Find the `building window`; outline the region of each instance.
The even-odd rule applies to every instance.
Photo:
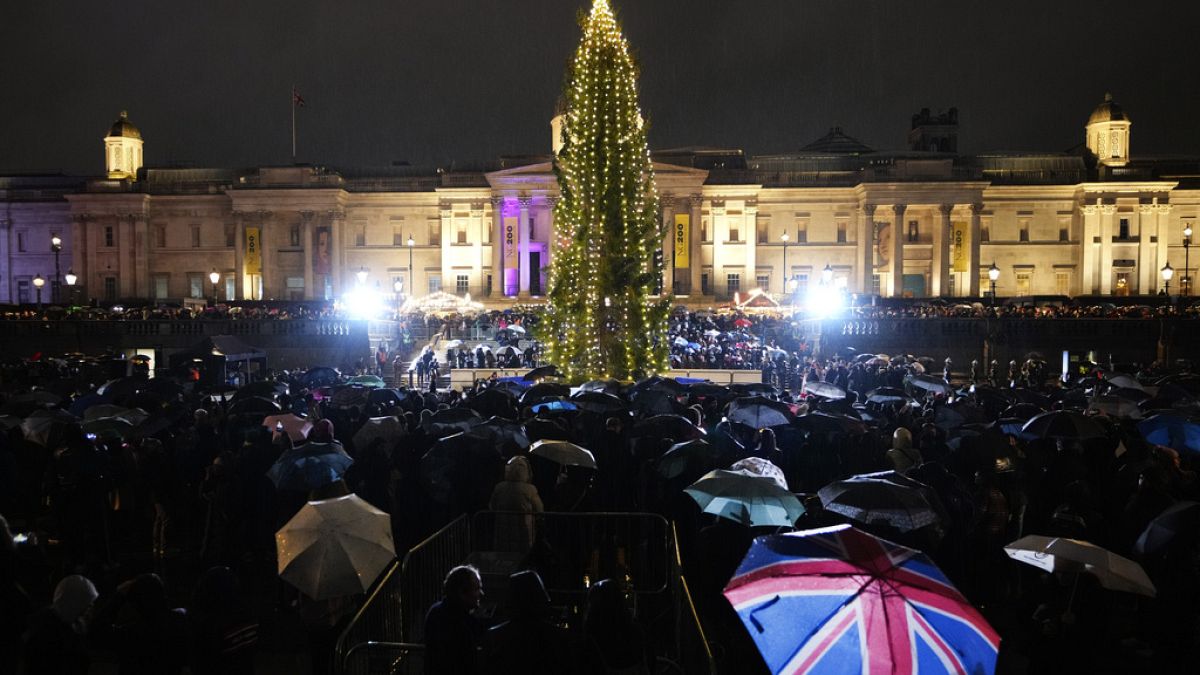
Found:
[[[1058,271],[1055,276],[1055,286],[1056,294],[1065,296],[1070,295],[1070,272]]]
[[[701,291],[702,295],[709,295],[710,293],[709,289],[710,285],[710,274],[704,271],[701,275]]]
[[[483,226],[483,243],[489,245],[493,243],[493,228],[489,227],[485,222]]]
[[[1130,222],[1128,218],[1122,218],[1119,220],[1118,237],[1121,240],[1126,240],[1130,239]]]
[[[191,241],[191,248],[199,248],[201,244],[201,234],[199,225],[192,225],[190,229]]]
[[[154,299],[157,301],[165,301],[169,296],[169,275],[156,275],[153,280],[154,282]]]
[[[204,296],[204,275],[193,273],[188,275],[189,289],[189,297],[195,299],[202,299]]]
[[[710,223],[709,219],[702,219],[700,225],[701,243],[711,243],[710,232]]]
[[[1070,237],[1069,227],[1064,226],[1060,226],[1059,233],[1059,242],[1068,242]]]
[[[734,243],[740,242],[740,223],[736,220],[730,218],[729,227],[729,242]]]
[[[492,292],[494,281],[493,273],[489,272],[485,276],[485,285],[483,289],[483,294],[488,297],[492,296]]]
[[[26,252],[26,232],[20,230],[17,234],[17,248],[18,252]]]
[[[1018,226],[1019,229],[1018,234],[1018,241],[1023,242],[1030,242],[1030,222],[1028,218],[1019,219]]]
[[[163,225],[157,225],[154,230],[155,238],[155,248],[166,248],[166,227]]]
[[[301,244],[301,232],[300,225],[294,224],[289,227],[289,245],[293,248],[298,248]]]
[[[403,225],[393,225],[393,247],[402,247],[407,245],[406,237],[403,231]]]
[[[765,222],[761,221],[757,223],[756,228],[757,244],[764,244],[768,243],[769,233]]]
[[[293,301],[302,301],[304,298],[305,290],[304,277],[286,277],[286,285],[288,298]]]
[[[29,279],[19,279],[17,282],[17,300],[18,304],[29,304],[31,301],[30,295],[31,283]]]
[[[809,221],[806,219],[797,219],[796,224],[796,243],[802,244],[808,242],[808,229]]]
[[[113,226],[105,226],[104,231],[104,246],[110,248],[115,247],[115,234]]]
[[[806,273],[802,273],[795,276],[796,282],[794,292],[801,295],[807,292],[809,281],[809,275]]]
[[[456,276],[456,293],[461,296],[464,296],[470,292],[469,280],[469,275],[460,274]]]
[[[225,294],[224,296],[226,300],[233,300],[236,296],[236,274],[226,274],[224,282],[225,290]]]
[[[1018,272],[1015,274],[1016,286],[1016,294],[1019,298],[1031,295],[1031,272]]]
[[[355,228],[355,246],[361,248],[366,246],[366,224],[358,224]]]
[[[727,276],[726,291],[728,296],[732,296],[736,293],[740,293],[740,273],[728,273]]]
[[[770,273],[759,273],[756,277],[756,283],[758,288],[765,292],[770,292]]]
[[[429,221],[428,230],[428,244],[431,246],[439,246],[441,243],[441,221],[434,219]]]
[[[907,236],[907,241],[910,243],[915,243],[919,241],[920,234],[919,229],[919,221],[915,220],[908,221]]]
[[[871,293],[874,295],[881,295],[881,276],[877,274],[873,274],[871,284]]]
[[[528,225],[529,241],[537,241],[538,239],[536,227],[536,218],[531,214],[528,220]]]
[[[107,302],[115,302],[117,298],[117,278],[112,276],[104,277],[104,297]]]
[[[980,241],[985,243],[990,241],[990,225],[985,224],[981,224],[980,231]]]
[[[837,226],[837,243],[847,243],[847,237],[848,223],[845,221],[838,221]]]
[[[442,290],[442,280],[440,276],[430,276],[428,279],[428,293],[431,294],[439,292]]]
[[[459,221],[456,226],[456,243],[462,245],[468,243],[467,223],[464,221]]]

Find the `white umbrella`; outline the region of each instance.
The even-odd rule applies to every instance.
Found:
[[[567,466],[578,466],[591,469],[598,469],[594,456],[589,450],[565,441],[551,440],[542,440],[533,444],[530,449],[531,454],[543,457],[556,463]]]
[[[382,439],[386,442],[393,442],[406,435],[407,430],[397,417],[391,416],[370,418],[353,437],[354,448],[360,452],[368,448],[377,439]]]
[[[519,334],[525,334],[526,330],[520,325],[515,324],[507,326],[506,330]]]
[[[1010,558],[1033,566],[1048,572],[1071,572],[1093,574],[1104,588],[1155,597],[1156,588],[1139,564],[1086,541],[1030,535],[1005,546],[1005,551]]]
[[[311,420],[307,418],[302,418],[294,414],[289,413],[280,415],[272,415],[264,418],[262,426],[275,430],[278,424],[294,443],[300,443],[305,441],[313,426]]]
[[[464,344],[462,340],[455,339],[450,341],[443,346],[447,349],[453,349],[458,347]]]
[[[785,475],[781,468],[766,459],[752,456],[738,461],[730,467],[729,471],[766,479],[774,481],[777,485],[785,490],[789,488]]]
[[[395,559],[390,517],[354,494],[332,499],[308,502],[276,535],[278,554],[278,572],[283,579],[314,600],[322,600],[366,592],[385,568]]]

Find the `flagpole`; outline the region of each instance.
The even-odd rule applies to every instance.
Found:
[[[295,98],[296,92],[296,88],[294,85],[290,98],[290,102],[292,121],[292,159],[294,165],[296,162],[296,103]]]

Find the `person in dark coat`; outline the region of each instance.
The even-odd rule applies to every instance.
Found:
[[[550,622],[550,600],[539,575],[535,571],[525,570],[509,577],[510,595],[507,605],[509,620],[489,630],[485,637],[484,656],[489,672],[505,675],[566,675],[577,672],[573,665],[566,631]]]
[[[97,644],[115,647],[121,675],[169,675],[183,672],[191,645],[188,622],[185,610],[171,607],[167,602],[166,589],[160,577],[147,573],[119,585],[114,596],[97,608],[90,631]]]
[[[73,575],[61,580],[55,589],[52,605],[30,616],[30,629],[24,637],[24,672],[28,675],[86,675],[90,667],[90,658],[87,647],[87,624],[84,617],[91,609],[98,595],[93,583],[83,576]]]
[[[444,598],[432,606],[425,617],[425,675],[472,675],[479,672],[479,651],[484,631],[484,624],[472,614],[479,606],[483,596],[482,581],[477,568],[468,565],[453,568],[447,575],[443,584]]]
[[[631,675],[648,675],[651,671],[650,666],[653,662],[653,656],[645,634],[636,623],[617,582],[606,578],[591,586],[589,590],[583,629],[585,640],[583,647],[584,660],[589,672],[595,675],[607,675],[611,673],[627,673]]]

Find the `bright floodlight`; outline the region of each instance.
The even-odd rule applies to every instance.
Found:
[[[831,318],[840,314],[845,305],[842,291],[833,285],[827,283],[809,287],[806,300],[806,310],[813,318]]]
[[[377,318],[385,311],[385,306],[379,294],[373,290],[360,287],[344,294],[342,300],[341,307],[351,318],[363,320]]]

